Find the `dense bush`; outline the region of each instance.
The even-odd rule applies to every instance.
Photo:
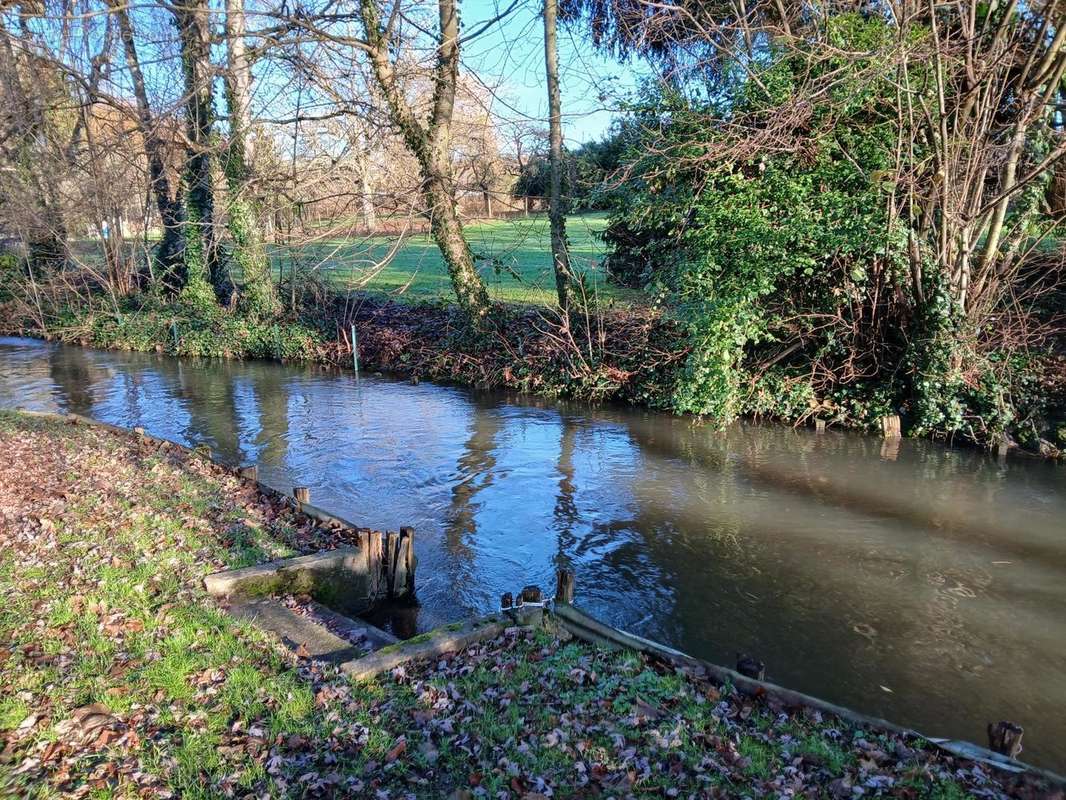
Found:
[[[813,415],[851,425],[870,426],[883,414],[902,412],[911,432],[992,441],[1038,412],[1039,398],[1033,387],[1031,358],[983,346],[981,335],[949,299],[935,268],[924,271],[917,297],[907,255],[911,231],[903,214],[893,213],[900,130],[891,101],[897,91],[893,71],[870,62],[895,32],[884,20],[844,14],[830,19],[829,39],[843,51],[874,53],[867,62],[820,57],[815,67],[835,76],[815,102],[795,97],[800,72],[810,85],[811,62],[795,55],[766,54],[757,94],[749,82],[736,81],[730,95],[655,88],[632,111],[635,126],[645,131],[643,145],[630,151],[629,178],[618,191],[605,238],[610,248],[608,267],[617,282],[649,289],[686,332],[692,350],[670,400],[675,411],[710,415],[725,422],[745,413],[797,420]],[[745,118],[757,143],[759,114],[798,108],[793,140],[770,137],[745,151],[731,150],[727,132],[708,128],[708,119]]]
[[[636,139],[637,131],[625,124],[618,124],[599,140],[587,142],[564,154],[563,192],[569,212],[602,210],[609,207],[613,176],[622,164],[624,154]],[[533,155],[523,164],[513,190],[514,196],[547,197],[549,193],[550,167],[547,153],[540,152]]]

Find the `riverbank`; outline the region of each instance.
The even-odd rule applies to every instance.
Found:
[[[423,303],[411,304],[389,301],[372,294],[335,295],[327,292],[318,303],[307,303],[299,315],[266,320],[218,309],[212,312],[150,302],[116,311],[113,307],[79,308],[80,298],[70,297],[61,320],[43,326],[32,307],[16,302],[0,303],[0,334],[31,337],[114,350],[163,353],[176,356],[259,359],[329,364],[349,368],[353,365],[351,334],[354,326],[361,370],[387,372],[416,380],[424,379],[592,402],[617,400],[660,409],[667,409],[675,377],[688,352],[677,330],[661,313],[646,307],[591,308],[575,317],[579,323],[564,328],[558,315],[548,309],[501,305],[475,334],[452,305]]]
[[[220,308],[208,311],[161,303],[151,297],[96,304],[75,293],[50,299],[46,305],[60,310],[47,318],[41,306],[0,296],[0,334],[34,337],[113,350],[162,353],[178,356],[257,359],[327,364],[349,369],[353,364],[352,332],[356,337],[360,370],[387,372],[398,376],[588,402],[618,401],[655,410],[672,411],[678,389],[686,381],[691,344],[675,321],[659,307],[591,304],[575,313],[569,327],[548,307],[499,305],[478,333],[473,333],[454,307],[443,303],[408,304],[368,293],[339,294],[322,286],[295,303],[301,312],[267,320]],[[1016,420],[1005,435],[992,431],[977,417],[965,431],[932,430],[929,437],[989,449],[1010,449],[1057,460],[1066,453],[1066,358],[1035,359],[1033,384],[1026,390],[1027,417]],[[852,397],[846,402],[795,396],[768,374],[767,381],[752,385],[743,415],[799,426],[814,425],[816,420],[830,427],[880,433],[883,415],[900,411],[907,434],[907,411],[888,404],[882,391],[876,403]]]
[[[541,632],[513,631],[456,655],[415,664],[367,684],[353,683],[331,669],[292,655],[256,629],[229,617],[201,588],[205,573],[338,544],[336,533],[260,496],[247,482],[197,456],[92,428],[2,413],[0,443],[8,457],[0,467],[0,579],[5,603],[0,611],[0,726],[3,738],[0,790],[18,796],[214,796],[252,794],[390,797],[756,796],[811,792],[836,798],[861,794],[906,797],[1050,797],[1050,786],[944,754],[921,741],[739,693],[632,653],[614,654]]]

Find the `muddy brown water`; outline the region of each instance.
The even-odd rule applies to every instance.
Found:
[[[719,663],[731,665],[740,651],[765,660],[769,680],[933,734],[984,742],[985,723],[1007,717],[1025,726],[1025,760],[1066,771],[1066,467],[1024,457],[1001,461],[977,451],[906,439],[892,448],[877,438],[742,424],[725,429],[635,409],[554,403],[322,369],[97,351],[24,339],[0,339],[0,406],[76,412],[192,445],[207,443],[225,462],[259,464],[261,479],[282,490],[309,485],[314,503],[369,527],[416,527],[421,629],[496,608],[500,594],[534,582],[550,590],[557,564],[576,569],[578,604],[607,622]]]

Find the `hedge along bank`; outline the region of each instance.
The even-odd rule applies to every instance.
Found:
[[[620,400],[668,412],[691,352],[683,331],[671,318],[651,308],[617,309],[594,315],[564,334],[556,317],[542,310],[514,307],[499,308],[488,330],[473,335],[454,310],[442,305],[405,305],[367,296],[356,301],[337,299],[328,310],[296,321],[258,318],[223,310],[209,316],[182,316],[180,308],[148,308],[116,315],[108,310],[50,328],[47,333],[25,316],[5,314],[0,331],[98,347],[185,356],[257,358],[348,367],[352,365],[351,331],[354,325],[361,369],[411,377],[593,402]],[[883,418],[866,412],[860,420],[839,410],[827,412],[809,398],[801,403],[777,403],[764,397],[745,414],[798,423],[805,421],[880,430]],[[1046,439],[1027,443],[1041,455],[1060,458],[1062,451]],[[975,443],[1007,450],[1016,446],[1014,441],[978,439]],[[874,410],[888,414],[894,408],[887,401]],[[971,441],[959,433],[952,442]]]

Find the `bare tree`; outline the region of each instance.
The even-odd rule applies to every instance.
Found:
[[[181,288],[174,284],[174,272],[181,263],[183,255],[182,225],[184,212],[180,197],[172,190],[167,172],[166,149],[159,123],[152,110],[138,52],[133,28],[126,4],[117,0],[107,0],[117,20],[127,68],[131,76],[144,152],[148,167],[149,188],[155,202],[163,232],[156,254],[161,279],[172,291]]]
[[[5,192],[7,204],[17,204],[25,212],[19,214],[16,224],[28,245],[30,266],[42,272],[52,271],[66,259],[68,233],[54,170],[57,163],[58,136],[50,119],[47,104],[52,95],[61,89],[56,71],[49,64],[34,57],[25,14],[20,14],[21,32],[17,34],[9,30],[0,18],[0,73],[2,77],[0,124],[3,128],[0,144],[12,183]]]
[[[378,0],[360,0],[360,12],[371,68],[393,120],[418,163],[422,174],[422,190],[430,217],[432,233],[445,261],[459,305],[474,320],[487,316],[490,306],[487,291],[478,272],[457,211],[451,149],[451,130],[459,71],[460,40],[457,0],[437,0],[438,18],[436,66],[433,73],[434,91],[428,119],[420,119],[405,95],[391,53],[395,26],[400,16],[401,4],[396,0],[390,17],[385,21]]]
[[[566,234],[566,212],[562,195],[563,159],[561,106],[557,43],[558,0],[545,0],[543,9],[545,62],[549,109],[549,143],[550,165],[549,211],[552,257],[558,300],[565,324],[569,307],[572,276]]]

